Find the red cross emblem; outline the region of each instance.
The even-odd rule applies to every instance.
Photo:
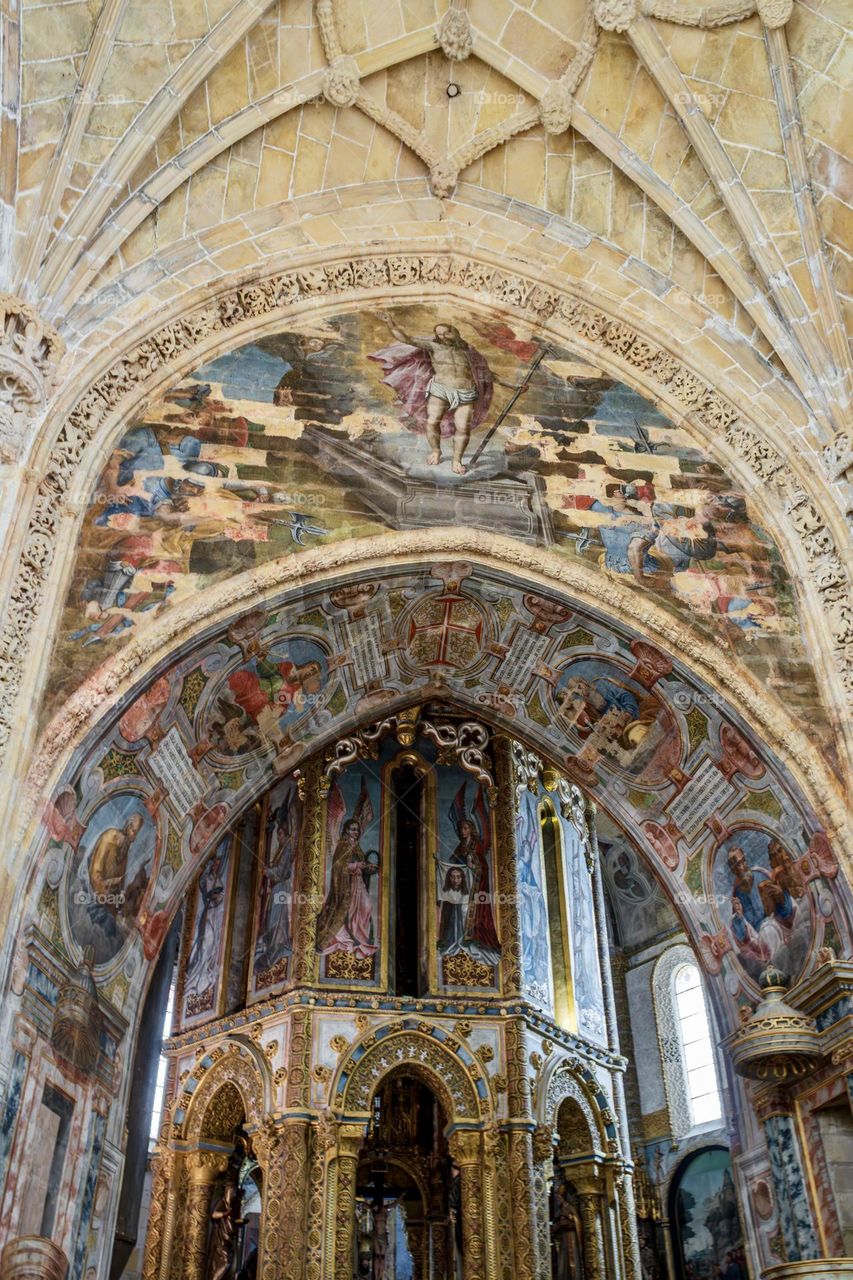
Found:
[[[467,667],[480,653],[484,623],[481,611],[469,597],[449,593],[431,597],[418,606],[410,620],[407,646],[411,656],[419,666],[444,666],[457,669]]]

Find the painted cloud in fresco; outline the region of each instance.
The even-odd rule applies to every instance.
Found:
[[[751,668],[768,688],[782,681],[800,707],[817,708],[813,677],[804,657],[791,585],[777,550],[734,482],[649,402],[569,351],[547,346],[534,334],[447,307],[343,315],[254,341],[199,368],[126,427],[101,476],[85,519],[54,660],[49,707],[111,653],[180,601],[243,570],[314,547],[387,530],[462,525],[499,532],[584,561],[692,620]],[[222,708],[221,733],[251,740],[255,729],[251,711]]]

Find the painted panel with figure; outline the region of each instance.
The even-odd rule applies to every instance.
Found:
[[[675,1237],[676,1263],[679,1280],[749,1280],[746,1258],[729,1153],[724,1148],[710,1148],[691,1156],[677,1173],[672,1187],[670,1216]]]
[[[601,973],[598,949],[598,932],[595,914],[591,868],[587,861],[585,838],[571,819],[561,818],[568,878],[568,890],[574,998],[579,1034],[603,1044],[607,1044],[607,1038]]]
[[[256,884],[249,984],[249,1000],[268,994],[288,978],[293,941],[294,881],[301,823],[301,804],[295,779],[287,778],[278,783],[266,797]]]
[[[327,800],[325,836],[325,899],[316,921],[316,943],[322,980],[379,985],[383,982],[381,955],[386,895],[384,888],[384,867],[387,861],[387,850],[383,848],[381,780],[370,762],[358,762],[342,772],[332,783]]]
[[[190,901],[190,913],[186,929],[179,1022],[181,1030],[218,1016],[223,1012],[224,987],[232,888],[236,865],[235,837],[229,832],[219,841],[204,867]]]
[[[553,1009],[553,995],[551,987],[548,904],[545,891],[545,878],[542,857],[541,826],[537,796],[526,788],[519,793],[516,814],[517,881],[519,894],[518,915],[520,928],[522,980],[525,993],[529,999],[546,1010]]]
[[[451,302],[319,317],[252,341],[201,366],[126,426],[91,496],[54,656],[48,707],[84,679],[94,666],[191,595],[244,570],[334,542],[389,530],[465,526],[496,532],[575,558],[684,617],[751,669],[766,687],[783,678],[794,708],[809,708],[816,730],[828,736],[800,631],[792,582],[750,499],[689,435],[642,396],[533,328],[467,312]],[[635,769],[662,770],[666,753],[651,691],[629,687],[639,705],[621,734],[606,741],[611,754]],[[607,674],[574,672],[591,690],[561,687],[558,710],[595,738],[598,721],[612,704],[598,685]],[[252,707],[232,695],[231,732],[254,732]],[[573,705],[587,707],[579,722]]]
[[[438,985],[442,988],[495,988],[498,982],[498,966],[501,955],[495,882],[491,808],[485,787],[457,765],[437,768],[435,830],[437,845],[435,852],[436,944],[438,964]]]
[[[69,767],[44,810],[42,856],[47,878],[42,916],[53,941],[79,960],[91,945],[98,980],[111,981],[134,934],[147,955],[154,955],[170,920],[171,905],[232,822],[273,780],[287,778],[319,744],[351,733],[353,715],[366,725],[402,705],[434,699],[438,678],[448,702],[492,721],[553,758],[613,822],[601,828],[603,866],[628,935],[635,916],[666,929],[668,921],[621,832],[628,832],[645,864],[677,903],[706,973],[715,978],[732,1017],[757,998],[757,976],[768,955],[794,979],[815,968],[822,947],[843,955],[849,947],[851,902],[827,833],[786,767],[732,709],[680,661],[586,604],[531,591],[501,570],[446,557],[432,564],[375,566],[348,583],[287,587],[202,638],[148,684],[140,686],[122,703],[95,751]],[[487,795],[478,796],[473,776],[439,763],[435,745],[417,745],[442,796],[431,804],[421,885],[429,936],[423,970],[470,968],[471,990],[489,979],[500,939],[500,904],[476,898],[493,890]],[[325,858],[322,972],[337,983],[351,970],[359,982],[379,983],[375,949],[387,936],[389,859],[383,851],[382,758],[353,766],[335,780]],[[540,911],[533,847],[521,831],[524,910],[532,922]],[[567,930],[572,944],[590,947],[589,899],[581,892],[572,895]],[[531,927],[525,965],[532,982],[546,965],[540,932]],[[93,867],[103,895],[124,894],[124,902],[92,902],[89,863],[101,836],[109,831]],[[567,689],[582,705],[571,722],[554,708]],[[571,967],[581,985],[598,969],[573,954]],[[276,919],[270,956],[286,936],[287,921]],[[359,800],[362,774],[372,810],[369,824]],[[359,834],[343,830],[343,822],[359,808]],[[590,740],[605,721],[614,737]],[[333,892],[331,857],[340,844]],[[341,933],[349,915],[356,937]],[[350,861],[361,880],[350,884]]]
[[[81,826],[69,806],[71,797],[65,794],[66,804],[52,806],[47,819],[51,832],[77,844],[67,884],[65,903],[71,932],[84,955],[88,953],[95,968],[108,965],[120,955],[134,930],[143,923],[143,908],[155,870],[159,846],[157,824],[144,794],[119,788],[97,805]]]
[[[782,970],[791,982],[801,974],[823,925],[833,915],[833,896],[826,882],[835,878],[838,870],[825,839],[819,834],[806,847],[799,832],[791,831],[786,840],[764,826],[734,824],[720,841],[713,856],[714,900],[732,947],[741,965],[756,982],[768,963]]]

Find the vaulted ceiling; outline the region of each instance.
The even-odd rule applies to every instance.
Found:
[[[310,308],[315,269],[373,252],[444,252],[458,262],[488,262],[512,275],[469,274],[465,296],[491,307],[498,295],[529,310],[538,281],[601,308],[574,326],[587,353],[605,329],[613,369],[682,420],[733,472],[766,517],[797,587],[803,630],[830,717],[843,738],[853,683],[851,363],[851,43],[843,0],[533,0],[195,0],[77,0],[20,6],[0,0],[0,283],[30,327],[13,337],[23,353],[43,343],[27,429],[14,439],[0,414],[0,445],[23,491],[5,507],[18,524],[9,541],[9,623],[0,644],[8,696],[30,697],[19,651],[31,635],[48,644],[63,580],[52,559],[69,542],[121,425],[120,397],[132,383],[138,406],[157,389],[146,383],[180,346],[172,328],[145,349],[154,332],[210,300],[287,270],[301,271],[290,296]],[[203,353],[184,357],[175,378],[224,345],[245,316],[229,300],[195,326],[210,339]],[[361,275],[380,297],[394,268],[370,265]],[[447,276],[435,271],[425,292],[440,296]],[[717,392],[729,407],[704,412]]]
[[[369,240],[403,220],[435,225],[476,220],[488,240],[488,214],[523,204],[540,212],[518,218],[518,245],[524,246],[525,224],[561,226],[564,244],[592,253],[597,243],[622,250],[634,279],[660,293],[678,288],[703,324],[730,329],[796,387],[817,420],[841,426],[850,391],[851,365],[844,324],[853,293],[849,140],[851,43],[843,25],[843,0],[722,0],[636,1],[473,0],[450,7],[424,0],[154,0],[141,6],[124,0],[23,4],[18,27],[12,8],[3,6],[6,69],[2,180],[2,279],[8,289],[29,299],[73,342],[134,298],[156,304],[173,285],[199,284],[255,264],[290,245],[334,243],[348,224]],[[20,41],[20,80],[15,84],[16,40]]]

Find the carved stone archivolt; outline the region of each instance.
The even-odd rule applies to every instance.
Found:
[[[357,1043],[339,1066],[332,1094],[335,1106],[349,1114],[369,1114],[372,1098],[383,1078],[394,1069],[405,1066],[408,1074],[420,1076],[441,1100],[449,1119],[475,1121],[488,1112],[488,1093],[483,1076],[473,1056],[454,1035],[425,1023],[422,1031],[401,1023],[378,1027]]]
[[[268,1068],[262,1054],[256,1054],[243,1044],[229,1042],[230,1050],[214,1061],[205,1055],[196,1066],[172,1106],[172,1137],[191,1143],[197,1143],[205,1136],[230,1136],[225,1127],[229,1118],[233,1118],[232,1128],[242,1118],[248,1126],[259,1126],[271,1106],[272,1086]]]
[[[605,1122],[602,1115],[595,1081],[588,1070],[581,1067],[574,1069],[564,1061],[555,1064],[555,1068],[541,1081],[538,1113],[542,1118],[544,1130],[559,1136],[558,1116],[563,1103],[570,1100],[583,1118],[585,1130],[584,1150],[605,1152],[608,1148]]]
[[[0,293],[0,462],[14,462],[20,455],[30,427],[42,412],[52,391],[57,368],[64,351],[64,344],[53,327],[44,322],[36,309],[15,296]]]
[[[4,700],[0,705],[0,750],[5,746],[11,731],[14,699],[20,686],[27,643],[43,601],[63,518],[63,502],[92,441],[115,423],[121,406],[129,409],[149,381],[186,364],[191,353],[222,344],[230,331],[243,337],[256,323],[326,298],[354,295],[365,290],[450,289],[488,299],[496,306],[512,308],[540,325],[550,324],[566,338],[625,368],[701,427],[707,440],[723,440],[760,481],[766,479],[780,497],[801,495],[814,509],[817,530],[797,531],[804,546],[812,582],[836,639],[834,656],[848,692],[853,696],[853,634],[840,600],[851,588],[828,520],[824,519],[815,500],[807,495],[804,475],[796,478],[790,466],[723,395],[677,359],[626,323],[570,293],[562,292],[518,271],[511,273],[494,265],[438,254],[368,256],[278,274],[210,300],[143,340],[101,375],[81,397],[62,424],[39,481],[0,644],[0,672],[3,678]]]

